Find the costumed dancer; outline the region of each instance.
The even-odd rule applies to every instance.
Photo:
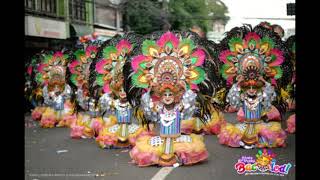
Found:
[[[72,91],[70,87],[66,81],[66,69],[69,59],[69,55],[61,51],[58,51],[53,54],[45,54],[44,60],[38,68],[40,68],[39,72],[40,72],[39,76],[43,76],[41,78],[45,79],[45,84],[42,90],[44,101],[45,106],[47,106],[41,118],[40,123],[41,127],[50,128],[57,126],[58,127],[66,126],[65,119],[72,118],[74,109],[74,105],[70,102]]]
[[[35,99],[35,90],[34,92],[35,85],[34,74],[34,70],[36,67],[39,60],[39,54],[35,54],[37,55],[32,56],[30,60],[30,61],[25,63],[25,87],[24,89],[25,101],[26,104],[25,109],[26,107],[25,112],[34,112],[34,109],[41,104],[40,99],[41,98]],[[41,112],[37,113],[37,109],[36,112],[32,119],[37,120],[39,120],[41,115]]]
[[[25,79],[24,93],[25,101],[25,112],[29,112],[35,107],[36,107],[32,98],[32,89],[33,91],[32,82],[32,73],[34,66],[35,68],[36,55],[31,58],[30,62],[26,62],[25,65],[25,73],[24,71]]]
[[[197,95],[193,90],[198,89],[198,85],[207,78],[202,66],[206,57],[203,51],[191,38],[193,34],[189,33],[158,32],[150,35],[143,41],[141,48],[142,53],[137,53],[133,58],[131,62],[132,72],[130,76],[131,82],[129,93],[134,95],[131,100],[139,103],[141,99],[136,115],[143,122],[149,122],[151,121],[160,123],[160,136],[147,136],[141,137],[137,140],[136,144],[130,152],[130,156],[138,166],[148,166],[152,165],[171,166],[176,163],[180,163],[185,165],[189,165],[205,161],[208,157],[208,153],[205,146],[203,136],[194,134],[188,135],[181,135],[181,122],[184,119],[189,119],[197,115],[203,120],[205,115],[196,106],[196,101]],[[141,117],[141,111],[144,113]]]
[[[280,38],[274,32],[259,26],[252,29],[250,25],[239,28],[233,28],[221,42],[221,48],[219,54],[219,59],[224,63],[221,68],[221,74],[232,86],[227,95],[227,101],[233,106],[242,107],[244,114],[244,119],[240,123],[234,124],[228,123],[222,127],[220,134],[218,136],[220,143],[233,147],[243,147],[247,149],[258,147],[281,147],[285,146],[286,133],[281,127],[281,122],[272,121],[266,118],[266,114],[270,109],[272,105],[271,103],[276,100],[276,94],[274,86],[278,89],[281,84],[276,83],[283,75],[283,70],[287,71],[286,65],[289,60],[287,51]]]
[[[98,88],[102,88],[103,93],[94,93],[95,99],[99,99],[98,106],[103,118],[106,122],[99,132],[96,141],[101,148],[124,148],[134,146],[137,137],[141,135],[149,134],[148,130],[134,123],[133,124],[132,111],[132,106],[127,100],[127,94],[124,90],[123,85],[125,80],[123,74],[124,69],[123,66],[127,60],[128,57],[135,47],[135,41],[137,40],[138,36],[132,33],[130,33],[122,36],[118,35],[107,41],[102,45],[96,61],[91,66],[91,76],[94,81],[92,84],[92,89]]]
[[[296,76],[296,68],[295,70],[296,64],[295,43],[295,35],[291,36],[286,40],[286,44],[290,51],[291,55],[291,59],[293,66],[293,74],[291,82],[287,87],[285,91],[283,91],[287,96],[288,98],[286,99],[288,103],[288,110],[290,111],[294,111],[295,109],[295,94]],[[286,122],[287,122],[287,127],[286,131],[290,133],[295,133],[295,122],[296,120],[295,113],[291,115],[290,115]]]
[[[271,31],[274,31],[278,37],[283,38],[284,34],[284,31],[282,27],[276,24],[273,24],[273,25],[268,22],[261,22],[258,26],[265,28]],[[281,115],[279,111],[276,107],[272,105],[269,111],[267,112],[266,116],[268,119],[269,120],[274,121],[272,120],[279,121],[281,119]],[[244,113],[242,107],[240,107],[240,108],[237,112],[237,117],[239,121],[243,121],[245,117],[244,118]]]
[[[71,122],[71,131],[70,136],[73,138],[92,138],[97,135],[104,123],[101,116],[100,118],[98,107],[95,106],[95,100],[90,97],[89,86],[90,66],[98,51],[98,45],[92,45],[91,43],[85,42],[82,47],[74,52],[75,59],[69,64],[69,68],[71,75],[70,80],[72,85],[76,87],[76,99],[76,116],[77,114],[76,120]]]
[[[46,108],[43,97],[42,89],[44,85],[48,83],[48,76],[44,68],[45,65],[42,63],[44,58],[47,57],[44,55],[50,52],[48,52],[43,51],[33,57],[31,63],[28,67],[28,73],[30,78],[29,85],[28,85],[31,91],[28,98],[34,108],[32,110],[31,116],[33,120],[38,121],[42,120],[41,119],[42,115]],[[27,92],[26,95],[28,94]]]

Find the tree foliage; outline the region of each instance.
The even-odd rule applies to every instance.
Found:
[[[224,3],[219,0],[148,0],[127,0],[121,5],[121,9],[123,14],[123,22],[125,25],[125,30],[134,31],[141,34],[146,34],[158,30],[163,30],[166,24],[170,24],[170,29],[179,30],[187,30],[194,26],[198,26],[206,32],[212,30],[213,22],[218,20],[226,24],[229,18],[226,14],[228,10]]]
[[[142,34],[146,34],[161,29],[161,27],[158,23],[160,19],[159,14],[161,13],[160,4],[155,0],[128,0],[123,4],[121,9],[123,14],[123,21],[124,27],[126,31],[133,31]]]

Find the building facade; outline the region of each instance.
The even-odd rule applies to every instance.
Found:
[[[115,4],[107,0],[24,0],[25,10],[25,43],[26,53],[33,54],[42,50],[43,49],[57,50],[63,47],[72,48],[80,36],[91,34],[95,32],[99,35],[103,36],[107,39],[118,33],[122,33],[122,16]]]
[[[207,37],[208,39],[213,41],[215,42],[219,42],[223,37],[223,35],[225,31],[225,25],[224,21],[220,20],[216,20],[213,22],[212,31],[208,31],[207,33]]]

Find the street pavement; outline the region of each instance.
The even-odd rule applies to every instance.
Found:
[[[262,180],[266,179],[271,180],[291,180],[295,179],[295,134],[288,134],[287,147],[283,148],[275,148],[271,150],[276,154],[277,164],[291,163],[292,167],[289,171],[288,175],[281,176],[271,175],[238,175],[233,166],[241,156],[256,156],[258,149],[254,149],[248,150],[240,148],[231,148],[219,144],[216,135],[206,135],[205,138],[206,147],[209,152],[209,156],[208,160],[202,163],[191,166],[181,166],[169,169],[155,166],[139,168],[131,162],[128,149],[101,149],[93,139],[70,139],[70,129],[66,128],[59,128],[45,129],[38,126],[38,122],[32,121],[30,115],[25,115],[25,179],[28,180],[87,180],[114,180],[127,179],[138,180],[163,179],[154,177],[159,172],[166,175],[165,180],[176,180],[180,179],[187,180],[193,180],[197,179],[206,180],[230,180],[234,179],[241,180],[254,180],[252,179]],[[225,116],[228,122],[235,122],[236,113],[226,113]],[[166,174],[166,171],[171,172]]]

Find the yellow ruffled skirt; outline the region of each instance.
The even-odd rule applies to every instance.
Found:
[[[110,117],[106,120],[102,120],[104,119],[101,117],[99,117],[91,118],[89,114],[83,113],[78,113],[77,116],[76,120],[71,126],[71,131],[70,136],[77,139],[80,138],[92,138],[99,135],[97,134],[106,126],[110,126],[116,123],[117,122],[114,116],[108,116]]]
[[[263,148],[285,147],[285,140],[287,136],[285,131],[281,128],[281,124],[278,122],[271,122],[265,123],[261,121],[261,122],[254,125],[254,130],[256,134],[258,141],[255,143],[256,147]],[[219,135],[218,134],[219,143],[227,145],[231,147],[240,147],[240,142],[244,136],[247,125],[246,123],[240,123],[236,124],[226,123],[221,129],[221,131]]]
[[[113,125],[107,125],[103,126],[99,132],[98,136],[96,137],[96,141],[101,148],[110,148],[112,147],[117,148],[130,147],[134,146],[138,137],[147,136],[153,135],[155,133],[152,131],[147,129],[147,127],[143,127],[133,123],[129,124],[119,124],[117,123]]]
[[[177,160],[169,164],[165,164],[161,163],[161,157],[164,153],[164,139],[159,136],[144,136],[139,138],[136,142],[136,144],[130,152],[130,156],[137,165],[141,167],[153,165],[159,165],[163,166],[170,165],[175,162],[179,162],[184,165],[190,165],[204,161],[208,158],[208,153],[205,146],[203,136],[194,134],[188,135],[182,135],[179,137],[174,139],[173,144],[173,152]]]
[[[75,122],[76,117],[74,114],[74,105],[69,101],[71,100],[67,100],[64,105],[64,109],[60,111],[56,111],[52,108],[50,107],[46,107],[41,117],[40,124],[43,128],[52,128],[56,126],[59,127],[70,127],[70,126],[74,120]]]

